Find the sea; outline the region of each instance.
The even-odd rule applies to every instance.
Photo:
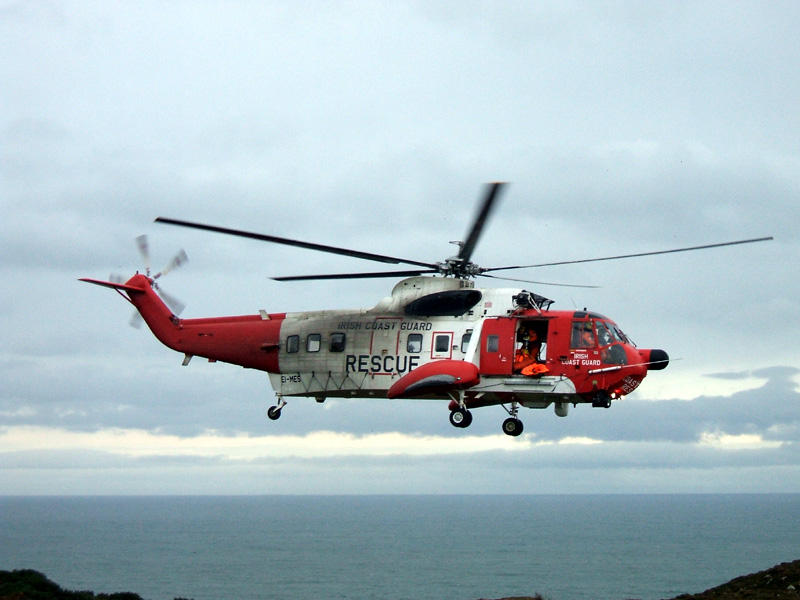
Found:
[[[800,558],[800,494],[764,495],[510,495],[402,496],[0,497],[0,570],[29,569],[40,571],[66,589],[108,593],[130,591],[150,600],[304,599],[470,600],[539,594],[551,600],[653,600],[700,592],[736,577]]]

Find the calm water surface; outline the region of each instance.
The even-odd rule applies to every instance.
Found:
[[[707,589],[732,578],[800,558],[800,495],[571,496],[388,496],[116,497],[0,498],[0,569],[34,568],[66,588],[100,592],[133,591],[151,600],[185,597],[197,600],[284,598],[467,600],[539,593],[553,600],[653,600]]]

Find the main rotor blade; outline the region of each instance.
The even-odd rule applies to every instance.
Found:
[[[500,280],[512,281],[516,282],[529,283],[540,285],[564,287],[592,289],[598,289],[603,286],[568,284],[558,283],[537,281],[505,277],[499,277],[482,273],[477,275],[480,276]]]
[[[435,274],[440,272],[437,270],[410,270],[406,271],[370,272],[340,274],[325,274],[298,276],[293,276],[273,277],[271,280],[280,281],[328,280],[345,279],[357,279],[407,277],[418,276],[424,274]]]
[[[501,181],[487,185],[486,196],[480,209],[475,218],[470,231],[458,255],[463,264],[469,262],[472,254],[478,241],[484,226],[492,210],[500,190],[505,184]]]
[[[666,254],[699,250],[752,243],[773,240],[773,236],[742,240],[713,244],[650,252],[639,253],[605,257],[598,258],[535,264],[500,267],[483,269],[481,273],[505,270],[543,267],[584,263],[622,259]]]
[[[435,264],[376,254],[296,240],[239,230],[167,218],[157,217],[154,222],[191,228],[269,242],[357,258],[391,264],[408,264],[438,270]]]

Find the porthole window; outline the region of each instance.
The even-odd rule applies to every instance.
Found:
[[[473,332],[469,331],[463,335],[461,341],[460,349],[462,353],[466,353],[471,339],[472,333]]]
[[[450,348],[450,335],[437,335],[435,339],[435,345],[434,349],[436,353],[443,352],[448,352]]]
[[[321,334],[309,334],[307,341],[307,352],[319,352],[321,345]]]
[[[287,353],[296,353],[299,351],[300,339],[298,335],[293,335],[288,337],[287,338],[286,345],[286,349]]]
[[[346,337],[344,333],[332,333],[330,340],[329,348],[331,352],[344,352],[345,348]]]
[[[421,352],[422,347],[423,335],[421,334],[409,334],[407,341],[407,352],[417,354]]]

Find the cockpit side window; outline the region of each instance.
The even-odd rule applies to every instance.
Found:
[[[572,348],[592,348],[597,346],[597,339],[594,328],[594,323],[591,319],[587,321],[574,321],[572,330],[571,345]]]

